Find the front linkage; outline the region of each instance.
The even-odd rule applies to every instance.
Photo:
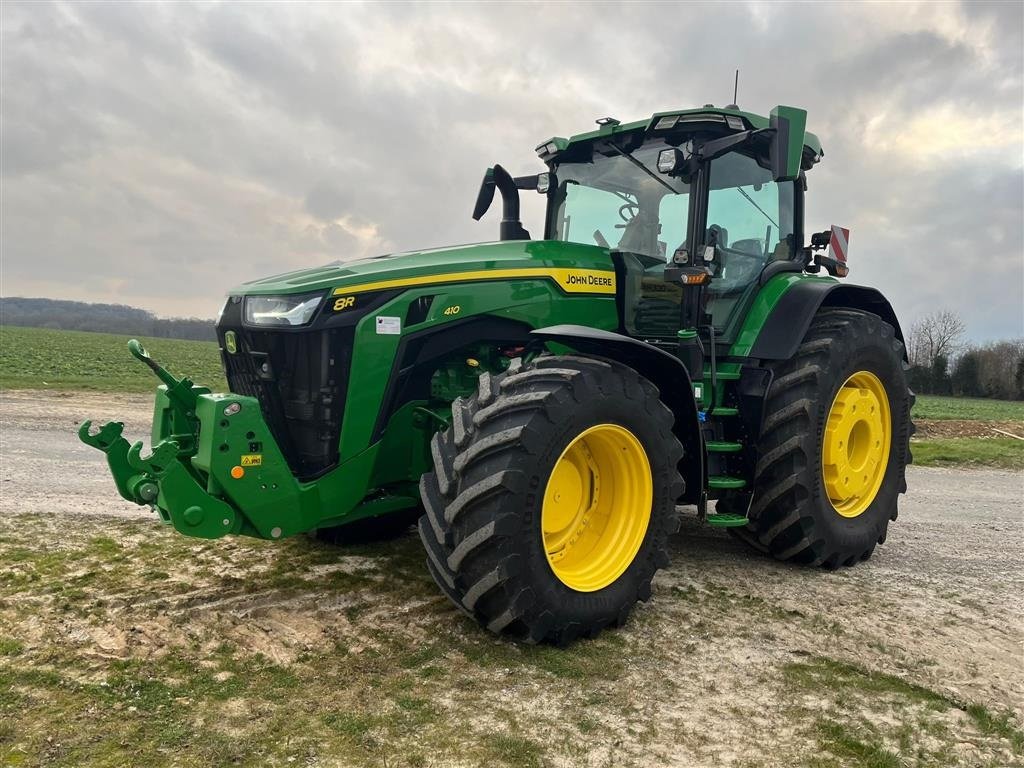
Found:
[[[132,355],[150,367],[163,383],[158,392],[154,425],[154,446],[150,457],[142,456],[143,442],[131,444],[122,436],[123,422],[108,422],[93,434],[91,421],[84,421],[79,430],[79,437],[85,443],[104,452],[118,490],[122,497],[137,504],[155,506],[163,519],[184,533],[205,538],[214,538],[239,530],[239,517],[231,506],[207,492],[191,467],[191,460],[197,453],[201,428],[196,413],[203,397],[210,397],[208,388],[196,386],[187,378],[177,379],[153,360],[138,341],[132,340],[127,344]]]
[[[175,377],[154,361],[136,340],[129,343],[130,352],[153,370],[163,383],[157,390],[152,432],[152,454],[143,457],[141,441],[131,445],[122,435],[123,423],[111,421],[94,432],[90,421],[83,422],[78,435],[83,442],[104,452],[120,495],[131,502],[155,507],[163,521],[185,535],[215,539],[228,534],[242,534],[267,539],[275,539],[414,506],[416,499],[382,494],[366,500],[377,451],[369,448],[315,481],[303,483],[293,475],[262,414],[257,398],[233,394],[212,394],[209,389]]]

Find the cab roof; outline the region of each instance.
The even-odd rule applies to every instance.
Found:
[[[614,135],[642,131],[647,134],[674,129],[681,125],[691,126],[695,128],[724,127],[725,132],[769,128],[769,118],[764,116],[730,107],[717,107],[706,105],[700,108],[671,110],[655,113],[650,118],[627,123],[622,123],[611,118],[604,118],[598,121],[599,127],[595,130],[574,135],[569,138],[553,137],[536,146],[537,155],[546,161],[552,160],[557,153],[571,146]],[[815,134],[806,131],[804,142],[805,159],[812,160],[804,166],[809,167],[824,155],[820,141]],[[659,123],[663,126],[671,121],[671,127],[658,129]],[[677,117],[675,123],[670,120]]]

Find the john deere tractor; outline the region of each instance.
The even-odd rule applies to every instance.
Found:
[[[679,527],[682,506],[708,525],[728,528],[752,546],[778,559],[829,569],[868,559],[897,515],[912,431],[902,332],[889,302],[876,289],[845,284],[847,231],[804,232],[805,175],[823,156],[818,138],[805,131],[806,111],[780,105],[768,117],[709,105],[624,124],[607,117],[590,133],[544,141],[536,149],[545,171],[515,178],[498,164],[486,171],[473,216],[481,219],[498,191],[503,209],[499,241],[337,263],[242,284],[229,292],[216,326],[230,392],[218,394],[166,372],[134,341],[130,351],[159,375],[150,454],[124,440],[121,423],[81,427],[81,440],[104,451],[122,497],[149,506],[183,535],[212,539],[235,533],[273,540],[315,531],[333,538],[394,532],[417,520],[430,574],[453,604],[491,631],[530,641],[565,643],[624,622],[636,602],[650,598],[652,577],[669,562],[667,540]],[[519,220],[519,194],[526,190],[547,200],[542,239],[532,239]]]

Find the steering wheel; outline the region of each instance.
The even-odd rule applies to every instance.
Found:
[[[734,247],[751,241],[740,240],[728,247],[722,246],[716,246],[716,256],[717,268],[715,272],[717,278],[722,280],[721,288],[726,290],[747,285],[760,271],[764,262],[764,257],[760,252],[756,253]],[[761,241],[756,241],[759,249]]]
[[[765,255],[764,244],[760,239],[752,238],[736,241],[728,246],[727,250],[752,258],[763,260]]]

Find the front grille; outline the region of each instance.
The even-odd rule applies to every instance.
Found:
[[[232,392],[258,398],[262,412],[293,473],[301,479],[308,479],[322,474],[337,464],[340,432],[346,396],[354,330],[353,326],[316,329],[305,329],[300,332],[243,328],[238,325],[233,328],[237,338],[237,352],[223,355],[227,379]],[[218,329],[222,338],[227,326]]]

